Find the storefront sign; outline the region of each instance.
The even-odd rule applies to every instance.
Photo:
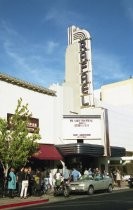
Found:
[[[27,126],[29,133],[33,133],[37,131],[36,130],[38,131],[39,125],[39,119],[35,118],[31,118],[31,116],[28,121]],[[13,115],[14,114],[7,113],[7,118],[8,126],[9,130],[12,126],[11,122],[11,118]]]
[[[85,116],[85,117],[64,116],[63,121],[63,138],[66,139],[89,139],[94,140],[103,138],[101,136],[101,119],[98,115],[98,117]]]

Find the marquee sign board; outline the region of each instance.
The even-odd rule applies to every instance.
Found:
[[[85,139],[94,140],[98,140],[102,138],[101,125],[101,117],[100,115],[92,116],[88,115],[82,116],[78,116],[67,115],[63,116],[63,138],[66,139],[73,139],[71,140],[80,139]]]

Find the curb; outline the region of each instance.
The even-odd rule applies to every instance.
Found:
[[[19,207],[31,205],[39,204],[44,203],[49,201],[49,199],[41,199],[43,200],[29,201],[16,203],[6,204],[1,205],[0,208],[1,209],[6,209],[15,207]]]

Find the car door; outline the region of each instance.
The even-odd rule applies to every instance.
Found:
[[[109,185],[112,184],[112,180],[109,176],[105,176],[103,177],[104,183],[104,189],[108,189]]]
[[[103,177],[102,176],[98,176],[96,177],[95,177],[94,181],[95,185],[94,186],[95,190],[101,190],[105,189],[105,181]]]

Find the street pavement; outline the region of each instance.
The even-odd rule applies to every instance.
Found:
[[[18,197],[16,197],[12,199],[8,197],[2,198],[0,198],[0,209],[7,210],[11,209],[20,208],[28,206],[35,205],[43,204],[47,202],[57,202],[62,201],[68,199],[76,199],[79,197],[77,196],[81,197],[79,194],[78,196],[74,195],[76,196],[71,196],[68,198],[64,198],[66,197],[60,196],[54,197],[52,192],[46,195],[40,196],[42,197],[37,197],[33,196],[29,197],[26,199],[21,199]],[[120,188],[115,185],[114,186],[114,191],[130,190],[129,189],[127,182],[122,182],[122,184],[121,188]]]
[[[69,200],[69,198],[65,200],[57,202],[52,203],[48,202],[44,204],[32,206],[29,206],[23,207],[23,210],[66,210],[70,209],[68,210],[133,210],[133,201],[132,197],[133,193],[133,189],[127,189],[129,190],[114,191],[111,193],[106,193],[108,192],[102,193],[96,193],[92,195],[76,196],[78,197],[74,199],[73,200],[71,195]],[[18,208],[14,210],[20,210],[20,208]]]

